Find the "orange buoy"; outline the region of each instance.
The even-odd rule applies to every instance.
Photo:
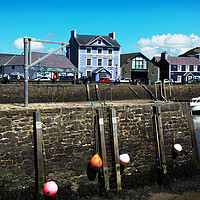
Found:
[[[90,167],[94,170],[99,170],[97,169],[101,168],[102,164],[102,160],[98,154],[96,154],[91,158],[90,163]]]

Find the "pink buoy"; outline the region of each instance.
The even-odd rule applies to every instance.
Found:
[[[53,181],[47,181],[44,185],[44,193],[48,196],[53,196],[57,193],[58,189],[58,188],[57,184]]]
[[[123,154],[120,154],[119,159],[120,160],[120,164],[125,165],[129,163],[130,159],[129,155],[125,153],[121,153]]]

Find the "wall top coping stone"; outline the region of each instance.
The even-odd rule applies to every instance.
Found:
[[[46,109],[53,109],[60,108],[67,109],[72,108],[70,109],[83,108],[89,108],[91,107],[90,102],[68,102],[64,103],[31,103],[26,107],[25,108],[24,104],[1,104],[0,107],[0,114],[5,114],[5,111],[10,111],[8,112],[13,113],[16,111],[28,111],[32,112],[38,110],[44,111]],[[107,101],[105,105],[104,104],[105,103],[100,104],[98,101],[94,102],[95,107],[102,107],[103,104],[105,106],[103,107],[110,107],[108,106],[121,108],[128,107],[136,107],[134,108],[142,107],[145,105],[151,105],[178,104],[177,102],[163,102],[159,101],[159,102],[147,100],[126,100],[122,101],[111,101],[113,102]]]

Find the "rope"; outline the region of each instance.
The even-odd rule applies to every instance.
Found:
[[[91,107],[92,106],[93,120],[94,129],[95,139],[95,152],[97,155],[98,151],[98,146],[97,131],[97,126],[95,122],[95,117],[98,117],[97,116],[96,111],[96,107],[94,103],[95,102],[90,102]],[[96,122],[97,122],[97,118],[96,118]]]

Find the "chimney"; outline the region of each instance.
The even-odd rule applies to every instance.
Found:
[[[75,29],[71,31],[71,37],[74,38],[76,37],[76,30]]]
[[[166,51],[164,52],[162,52],[161,55],[161,60],[164,60],[165,58]]]
[[[113,33],[109,33],[109,35],[114,41],[115,39],[115,32],[111,32]]]

